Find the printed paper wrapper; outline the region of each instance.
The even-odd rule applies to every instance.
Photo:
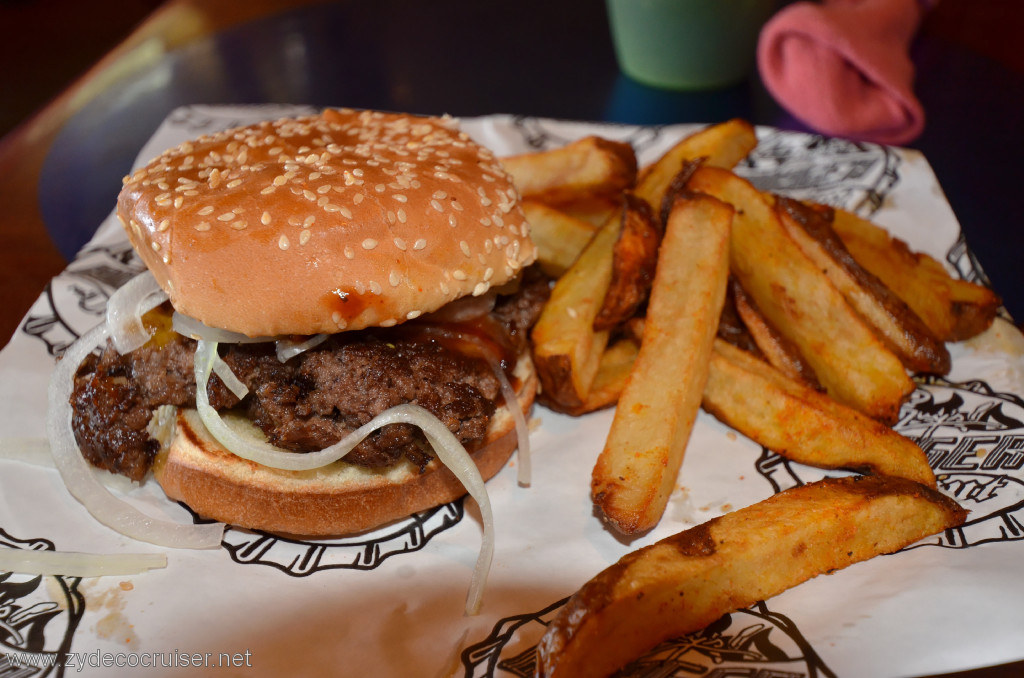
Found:
[[[574,419],[538,407],[532,432],[533,475],[530,487],[517,486],[515,460],[487,485],[496,518],[497,548],[480,615],[464,616],[465,596],[482,534],[474,502],[456,502],[368,534],[344,539],[300,540],[228,528],[220,550],[167,552],[168,567],[135,576],[84,579],[0,573],[0,675],[17,652],[72,653],[64,665],[17,675],[325,675],[513,677],[533,675],[534,645],[567,595],[628,551],[819,476],[820,472],[781,459],[701,412],[674,493],[660,526],[630,543],[611,534],[594,515],[588,492],[591,470],[611,422],[610,410]],[[635,676],[761,675],[898,677],[980,666],[1024,658],[1024,577],[1024,362],[1021,338],[1007,321],[999,319],[991,332],[951,348],[954,368],[947,378],[922,381],[895,428],[926,448],[942,489],[971,511],[967,525],[905,549],[819,578],[728,617],[703,632],[662,645],[633,667]],[[71,497],[39,448],[45,429],[45,392],[55,357],[82,332],[98,323],[110,293],[142,268],[115,219],[107,219],[84,251],[48,286],[0,357],[0,433],[5,451],[38,463],[1,460],[0,543],[13,547],[110,553],[160,551],[155,546],[131,541],[100,525]],[[983,279],[927,161],[915,152],[760,128],[760,146],[737,170],[763,188],[855,209],[968,279]],[[467,133],[502,155],[553,146],[593,133],[634,144],[641,163],[651,161],[694,126],[630,127],[491,115],[461,122]],[[174,111],[139,155],[140,165],[169,146],[206,132],[311,109],[294,107],[193,107]],[[149,512],[187,522],[193,518],[151,484],[116,489]]]

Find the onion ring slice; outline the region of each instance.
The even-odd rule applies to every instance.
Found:
[[[204,549],[219,548],[223,532],[224,524],[183,524],[149,516],[114,495],[98,481],[78,448],[72,427],[72,409],[70,398],[74,374],[82,360],[108,336],[107,326],[101,324],[86,333],[68,348],[56,366],[48,388],[47,432],[55,465],[70,493],[100,522],[128,537],[166,547]]]
[[[106,324],[115,347],[119,353],[124,354],[143,346],[149,339],[151,335],[142,322],[142,315],[167,300],[168,296],[160,287],[153,275],[147,270],[133,278],[116,290],[107,302],[106,313]]]

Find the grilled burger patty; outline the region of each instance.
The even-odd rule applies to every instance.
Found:
[[[408,402],[420,405],[440,419],[470,449],[484,438],[490,419],[501,400],[500,385],[489,363],[465,345],[417,330],[415,323],[390,329],[341,333],[283,363],[278,360],[272,343],[234,344],[221,348],[222,357],[250,392],[241,402],[214,375],[209,382],[210,405],[219,410],[239,407],[275,446],[302,453],[327,447],[393,405]],[[170,332],[165,337],[123,356],[108,344],[101,355],[91,355],[77,370],[72,398],[74,431],[83,455],[94,465],[138,481],[145,477],[161,445],[147,430],[154,411],[160,406],[195,407],[195,385],[193,362],[196,341]],[[526,336],[547,297],[548,283],[542,276],[527,276],[515,294],[499,297],[492,312],[472,328],[485,331],[488,341],[500,348],[507,373],[514,367],[514,357],[526,348]],[[422,469],[433,457],[418,431],[410,425],[394,424],[376,431],[345,456],[347,462],[374,468],[388,467],[404,457]]]

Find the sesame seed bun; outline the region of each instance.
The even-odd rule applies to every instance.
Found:
[[[168,497],[183,502],[201,516],[237,526],[271,532],[311,536],[345,535],[365,531],[457,499],[467,491],[450,471],[434,459],[422,473],[408,462],[380,472],[339,461],[322,469],[298,472],[270,468],[241,459],[223,449],[207,432],[195,410],[182,409],[177,416],[175,433],[169,447],[161,453],[152,471]],[[504,467],[517,443],[514,421],[506,403],[494,414],[482,445],[469,450],[485,481]],[[527,415],[532,408],[538,381],[528,354],[517,361],[517,406]]]
[[[126,179],[118,200],[117,214],[134,246],[177,310],[212,326],[254,336],[328,333],[399,324],[470,294],[479,295],[510,280],[536,257],[513,183],[493,154],[456,129],[452,120],[363,111],[328,110],[317,116],[273,121],[206,136],[169,150]]]

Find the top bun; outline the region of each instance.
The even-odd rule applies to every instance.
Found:
[[[479,295],[512,279],[536,257],[514,186],[493,153],[470,140],[450,119],[347,110],[327,110],[318,116],[276,120],[205,136],[169,150],[125,180],[116,211],[132,243],[177,310],[212,326],[254,336],[329,333],[402,323],[468,294]]]

